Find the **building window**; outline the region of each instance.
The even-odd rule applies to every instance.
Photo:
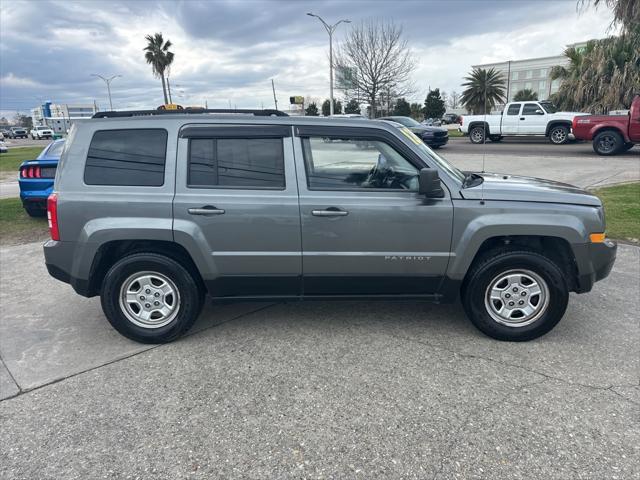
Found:
[[[513,71],[511,74],[511,80],[518,80],[518,73],[517,71]]]
[[[546,89],[546,80],[541,80],[540,82],[539,80],[538,88],[540,92],[544,92]]]
[[[532,88],[532,82],[525,82],[524,87],[526,89],[527,89],[531,90]]]
[[[531,70],[527,70],[526,73],[526,79],[531,79],[533,75],[533,71]]]
[[[545,68],[541,69],[540,70],[540,77],[546,77],[548,72],[549,71]]]

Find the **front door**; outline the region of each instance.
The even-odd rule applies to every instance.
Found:
[[[535,103],[525,103],[522,108],[519,125],[519,135],[544,135],[546,131],[547,117],[542,107]]]
[[[452,225],[452,203],[446,188],[446,198],[430,200],[417,193],[419,165],[415,158],[410,160],[398,145],[388,139],[344,135],[347,129],[323,126],[322,133],[314,133],[314,127],[300,127],[295,141],[302,229],[303,271],[303,291],[305,296],[340,295],[428,295],[437,292],[449,260]]]
[[[301,290],[301,243],[299,205],[290,126],[268,125],[227,125],[221,126],[200,124],[182,128],[178,144],[178,165],[176,175],[176,195],[174,201],[174,235],[177,242],[191,248],[195,255],[204,254],[202,261],[207,266],[203,276],[211,294],[215,297],[298,296]]]

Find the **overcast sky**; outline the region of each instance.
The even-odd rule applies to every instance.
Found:
[[[249,108],[273,108],[270,78],[274,79],[281,108],[286,107],[290,95],[304,95],[323,99],[328,97],[328,36],[318,21],[304,14],[310,10],[331,23],[346,17],[355,23],[368,18],[389,19],[402,26],[418,65],[413,78],[417,88],[413,100],[422,102],[429,87],[461,91],[460,83],[472,64],[561,54],[566,44],[605,36],[612,16],[605,8],[577,13],[575,0],[414,1],[410,0],[309,1],[279,0],[177,1],[147,0],[111,1],[2,1],[0,5],[0,114],[11,118],[17,110],[24,112],[45,100],[61,103],[91,103],[95,100],[103,110],[109,107],[104,83],[89,74],[123,75],[112,83],[114,108],[154,108],[163,102],[160,81],[154,78],[144,59],[145,34],[159,32],[172,41],[175,58],[171,71],[175,104],[202,105],[206,99],[210,108],[225,108],[230,105]],[[340,25],[334,41],[339,44],[351,26]]]

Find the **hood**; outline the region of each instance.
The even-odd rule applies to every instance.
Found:
[[[430,133],[446,131],[448,130],[445,128],[433,126],[423,125],[419,126],[411,127],[408,128],[414,133],[419,135],[422,133],[426,133],[428,132]]]
[[[482,184],[461,190],[462,196],[466,199],[475,199],[517,201],[557,203],[596,206],[603,205],[598,197],[580,188],[571,185],[538,178],[487,173],[476,173],[485,179]]]

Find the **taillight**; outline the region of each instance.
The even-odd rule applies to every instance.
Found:
[[[37,166],[29,166],[31,167],[26,167],[21,170],[21,174],[22,178],[41,178],[41,167]]]
[[[461,127],[463,124],[463,116],[460,116],[459,119],[459,123]]]
[[[578,117],[574,117],[572,121],[572,131],[575,131],[576,130],[577,118]]]
[[[47,200],[47,216],[51,239],[58,241],[60,240],[58,221],[57,202],[58,198],[56,193],[52,193]]]

